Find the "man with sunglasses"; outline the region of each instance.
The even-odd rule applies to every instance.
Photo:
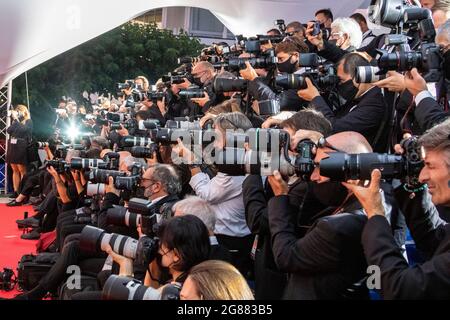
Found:
[[[268,216],[272,241],[272,247],[276,263],[280,270],[290,273],[284,299],[368,299],[367,288],[365,284],[366,270],[367,266],[360,241],[363,228],[367,218],[360,203],[344,186],[320,174],[319,163],[331,153],[336,151],[351,153],[370,153],[372,149],[365,138],[356,132],[343,132],[330,136],[325,140],[314,132],[300,129],[300,133],[295,139],[309,139],[317,144],[314,161],[316,167],[311,176],[311,180],[317,189],[315,194],[321,194],[320,200],[327,203],[329,208],[318,214],[317,219],[302,238],[297,238],[294,232],[295,226],[289,215],[288,185],[278,171],[268,178],[275,195],[269,202]],[[386,212],[390,212],[390,208],[386,208]]]

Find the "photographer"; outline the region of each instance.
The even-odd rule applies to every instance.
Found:
[[[171,278],[167,283],[175,283],[182,286],[185,281],[190,269],[200,263],[208,259],[210,252],[210,247],[207,228],[200,219],[192,215],[186,215],[184,216],[174,217],[167,222],[162,224],[159,229],[159,247],[158,254],[160,258],[161,267],[168,268]],[[133,264],[131,259],[121,256],[115,253],[110,246],[107,252],[120,266],[119,276],[133,277]],[[161,299],[161,291],[163,287],[158,288],[149,288],[144,299],[157,300]],[[154,279],[155,275],[150,274],[150,270],[148,270],[144,283],[145,286],[150,286],[150,280]]]
[[[7,128],[7,132],[10,136],[8,141],[8,145],[6,157],[6,162],[11,165],[13,173],[13,185],[14,193],[12,197],[14,198],[18,197],[20,191],[19,189],[21,180],[27,171],[27,165],[29,164],[28,149],[32,139],[33,129],[33,125],[28,108],[24,105],[17,105],[11,113],[11,117],[12,121],[11,125]]]
[[[193,165],[190,161],[191,175],[190,184],[196,195],[208,202],[216,213],[216,217],[215,234],[220,244],[226,247],[234,253],[233,258],[233,263],[245,277],[252,268],[252,263],[250,259],[250,254],[253,238],[247,226],[245,219],[245,211],[242,196],[242,183],[245,177],[243,176],[230,176],[219,171],[216,176],[211,178],[205,173],[203,173],[198,165]],[[241,129],[245,131],[253,127],[250,122],[242,113],[233,112],[219,115],[214,120],[214,131],[217,136],[213,143],[216,149],[222,150],[227,147],[226,131]],[[193,160],[193,155],[191,150],[187,149],[179,139],[179,154],[181,151],[183,157],[189,161]]]
[[[201,61],[194,66],[191,73],[194,80],[194,84],[201,88],[205,88],[205,98],[194,98],[190,100],[199,105],[203,113],[207,111],[210,107],[218,104],[224,100],[215,94],[212,88],[212,85],[217,74],[212,64],[206,61]]]
[[[384,150],[385,146],[386,140],[383,136],[386,132],[386,127],[388,123],[383,121],[387,110],[383,96],[380,89],[370,84],[366,84],[362,83],[358,84],[354,81],[355,77],[355,69],[359,66],[370,66],[369,61],[359,53],[348,53],[337,65],[337,75],[340,80],[337,90],[339,97],[340,105],[335,112],[320,94],[318,90],[312,83],[310,79],[306,78],[307,88],[298,92],[299,97],[307,101],[311,101],[311,105],[317,110],[323,113],[328,120],[332,123],[334,133],[345,131],[355,131],[361,133],[371,144],[375,151]]]
[[[384,299],[441,299],[448,300],[450,296],[450,253],[449,249],[450,239],[450,225],[440,219],[435,206],[439,205],[450,207],[450,191],[448,183],[450,179],[450,120],[446,121],[432,128],[419,138],[419,142],[425,150],[424,166],[420,173],[419,180],[422,185],[414,189],[405,184],[396,189],[396,198],[400,204],[413,238],[418,248],[426,257],[426,262],[409,268],[408,263],[395,245],[389,225],[384,217],[385,212],[381,202],[379,189],[381,174],[378,169],[372,172],[370,185],[366,188],[359,186],[355,181],[344,185],[355,194],[363,206],[368,217],[362,236],[362,242],[366,258],[369,264],[379,266],[381,270],[381,292]]]
[[[368,299],[367,288],[360,283],[365,276],[367,267],[360,241],[361,233],[367,219],[358,200],[339,183],[331,182],[329,178],[320,175],[319,168],[317,165],[312,174],[311,179],[321,190],[320,201],[331,207],[317,215],[317,220],[302,238],[297,238],[295,234],[295,226],[289,216],[289,210],[288,185],[277,171],[268,178],[275,195],[269,202],[268,213],[270,230],[272,237],[272,246],[275,260],[279,269],[290,274],[284,298],[289,299]],[[342,132],[329,137],[322,141],[317,149],[314,161],[317,164],[331,153],[338,151],[352,153],[368,153],[372,151],[371,147],[363,136],[355,132]],[[303,137],[308,138],[307,132]]]
[[[244,181],[243,186],[243,197],[246,210],[246,218],[248,226],[252,233],[257,235],[257,240],[255,240],[254,247],[256,246],[255,259],[255,297],[257,300],[264,299],[281,299],[287,282],[287,275],[279,270],[275,264],[270,237],[269,223],[267,203],[273,192],[272,190],[266,190],[260,175],[248,175]],[[312,186],[308,182],[296,177],[290,177],[288,194],[289,198],[290,214],[291,219],[296,222],[296,229],[300,228],[300,226],[311,225],[310,218],[325,208],[313,194]],[[300,111],[280,124],[281,129],[286,130],[293,139],[296,131],[303,130],[315,131],[321,136],[327,136],[331,131],[331,125],[322,114],[312,109],[306,109]]]
[[[362,34],[362,41],[359,47],[358,48],[367,46],[368,45],[375,39],[375,36],[372,31],[368,27],[366,18],[360,13],[355,13],[350,16],[351,19],[355,20],[358,24],[361,30]]]
[[[362,33],[357,23],[353,19],[347,18],[337,18],[331,25],[331,33],[328,42],[335,45],[339,48],[348,52],[354,51],[361,46],[362,38]]]
[[[263,82],[261,78],[258,78],[256,72],[250,64],[246,62],[247,68],[240,71],[240,74],[244,79],[249,80],[248,89],[248,94],[258,101],[280,99],[280,110],[292,110],[297,111],[306,105],[305,101],[299,98],[294,89],[286,90],[279,94],[276,94],[268,85]],[[297,44],[292,41],[280,42],[276,47],[275,52],[278,59],[277,67],[279,72],[286,73],[300,73],[304,71],[302,67],[299,63],[300,55],[308,52],[308,47],[303,43],[300,48]]]

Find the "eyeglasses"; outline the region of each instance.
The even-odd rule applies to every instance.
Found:
[[[344,33],[342,32],[335,32],[330,34],[330,39],[334,38],[338,38],[342,37]]]

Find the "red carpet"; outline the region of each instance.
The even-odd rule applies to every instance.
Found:
[[[23,215],[24,211],[28,211],[30,218],[34,213],[32,206],[8,207],[4,204],[0,204],[0,272],[5,267],[12,269],[17,276],[17,266],[19,261],[23,254],[35,253],[37,241],[27,240],[22,240],[20,237],[22,233],[22,230],[17,228],[16,219],[23,219]],[[10,291],[11,292],[0,291],[0,297],[7,298],[13,297],[19,293],[16,285],[16,290]]]

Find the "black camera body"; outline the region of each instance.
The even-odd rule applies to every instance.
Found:
[[[5,291],[10,291],[14,289],[16,281],[12,278],[16,276],[15,275],[13,270],[8,268],[3,268],[3,272],[0,272],[0,290]]]

